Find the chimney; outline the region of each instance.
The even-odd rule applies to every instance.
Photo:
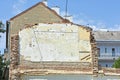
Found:
[[[60,12],[60,8],[57,6],[55,6],[50,9],[54,10],[59,16]]]
[[[70,15],[68,16],[64,16],[64,19],[66,19],[70,21],[71,23],[73,21],[73,17]]]
[[[47,7],[47,0],[42,0],[42,1]]]

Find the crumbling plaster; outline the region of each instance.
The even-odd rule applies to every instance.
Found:
[[[43,71],[47,69],[48,70],[47,73],[51,73],[50,70],[55,70],[57,71],[53,73],[56,73],[60,71],[71,73],[73,71],[75,71],[75,73],[77,73],[76,70],[77,71],[82,74],[92,74],[97,75],[98,71],[97,60],[96,56],[97,58],[96,48],[97,50],[95,43],[94,38],[92,35],[92,31],[88,28],[86,28],[82,26],[69,23],[70,24],[60,24],[56,23],[52,24],[40,23],[41,24],[32,25],[28,25],[23,29],[20,30],[17,34],[11,35],[11,56],[10,54],[11,60],[10,66],[9,79],[11,80],[15,80],[13,79],[19,80],[21,75],[31,74],[32,75],[41,75],[41,71],[38,70],[40,69],[44,70]],[[34,68],[34,72],[33,70]],[[32,70],[32,74],[31,72]]]
[[[90,32],[88,32],[84,29],[80,29],[82,28],[76,25],[70,24],[42,24],[41,22],[41,24],[33,26],[34,27],[24,29],[19,32],[20,43],[20,55],[24,56],[21,59],[32,61],[57,61],[80,62],[91,62],[91,58],[92,58],[90,54],[91,54],[90,34]],[[83,56],[84,57],[88,55],[90,55],[88,59],[84,59],[82,60]]]

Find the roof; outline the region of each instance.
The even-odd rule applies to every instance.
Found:
[[[44,6],[46,8],[51,11],[51,12],[62,20],[61,24],[62,23],[69,23],[74,24],[78,26],[82,27],[88,31],[91,31],[92,29],[90,27],[82,25],[76,24],[72,22],[68,21],[70,20],[65,19],[58,14],[53,10],[47,6],[42,2],[40,2],[38,3],[24,11],[15,16],[10,19],[10,21],[11,21],[17,18],[26,13],[32,9],[40,5]],[[14,29],[16,32],[15,28]],[[18,27],[17,26],[17,28],[18,28]]]
[[[96,41],[120,41],[120,31],[94,31],[93,34],[94,32],[94,37]]]
[[[69,24],[70,21],[63,18],[59,15],[53,10],[47,6],[42,2],[40,2],[38,3],[24,11],[15,16],[10,19],[11,20],[15,19],[15,18],[20,16],[30,10],[39,5],[42,5],[48,9],[52,12],[57,16],[63,20],[63,22],[68,22]]]

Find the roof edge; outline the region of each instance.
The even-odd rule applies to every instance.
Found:
[[[38,3],[27,9],[23,11],[15,16],[11,18],[10,19],[9,21],[13,20],[17,17],[25,13],[35,7],[39,5],[40,4],[47,8],[48,9],[61,19],[62,19],[62,22],[65,23],[70,23],[70,21],[66,19],[65,19],[59,15],[53,10],[47,6],[42,2],[38,2]]]
[[[25,10],[20,13],[19,13],[15,16],[11,18],[10,17],[10,21],[19,16],[33,8],[40,4],[44,5],[43,4],[45,3],[39,2],[38,3],[29,8]]]

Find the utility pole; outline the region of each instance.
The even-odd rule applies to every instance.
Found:
[[[67,11],[68,5],[68,0],[66,0],[66,5],[65,16],[67,16],[67,15],[68,9]]]

